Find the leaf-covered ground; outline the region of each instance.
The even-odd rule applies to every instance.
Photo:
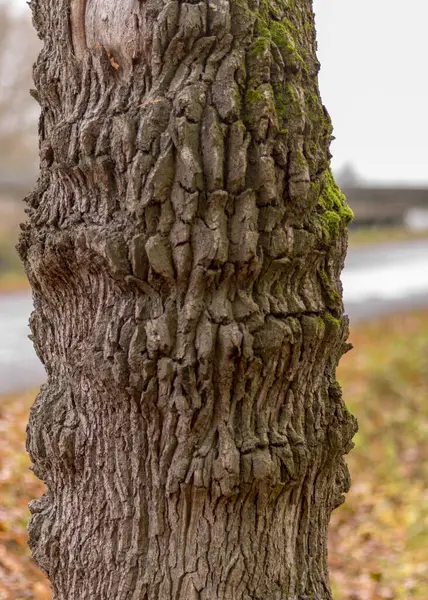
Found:
[[[356,447],[348,458],[353,484],[345,505],[333,514],[330,539],[330,559],[334,596],[338,600],[374,600],[382,599],[405,600],[426,600],[428,596],[428,312],[409,315],[403,315],[356,328],[350,338],[356,349],[343,358],[339,372],[339,376],[348,405],[359,421],[360,430],[355,439]]]
[[[45,578],[30,559],[27,547],[26,522],[29,516],[27,505],[29,501],[41,495],[44,491],[44,486],[29,470],[30,462],[25,450],[25,431],[29,409],[34,399],[34,393],[0,399],[0,570],[0,600],[25,600],[30,599],[45,600],[52,598]]]
[[[333,514],[330,538],[330,560],[334,600],[425,600],[428,596],[428,312],[410,315],[398,316],[355,328],[351,339],[356,349],[344,357],[339,374],[349,406],[360,422],[360,431],[356,438],[356,448],[348,458],[354,484],[345,505]],[[27,502],[43,493],[43,486],[28,469],[29,462],[24,450],[25,428],[34,394],[29,393],[0,401],[0,562],[0,600],[48,600],[51,596],[46,581],[30,560],[26,546],[25,524],[28,517]]]

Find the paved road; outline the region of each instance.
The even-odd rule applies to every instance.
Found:
[[[428,240],[413,240],[415,241],[376,245],[350,250],[346,262],[345,269],[342,275],[344,294],[345,307],[353,322],[374,317],[404,309],[424,307],[428,305]]]
[[[44,370],[34,351],[32,344],[28,338],[29,332],[27,324],[32,308],[31,296],[28,292],[18,294],[8,294],[0,297],[0,393],[7,393],[37,385],[44,381]]]
[[[353,250],[349,252],[342,278],[346,309],[353,323],[400,310],[428,305],[428,240],[386,244]],[[39,385],[44,379],[44,371],[34,352],[31,342],[27,338],[29,332],[27,327],[28,317],[32,308],[30,294],[18,294],[0,297],[0,393],[5,393]]]

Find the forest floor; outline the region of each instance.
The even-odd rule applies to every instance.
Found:
[[[428,593],[428,311],[397,316],[355,327],[350,338],[356,348],[342,359],[339,376],[349,408],[359,418],[360,430],[355,439],[356,447],[347,459],[354,484],[345,504],[333,514],[330,532],[330,566],[334,600],[426,600]],[[0,498],[0,600],[48,600],[51,596],[45,579],[31,561],[26,545],[27,502],[43,493],[43,486],[28,469],[29,461],[24,448],[25,429],[34,393],[29,393],[3,399],[0,405]]]

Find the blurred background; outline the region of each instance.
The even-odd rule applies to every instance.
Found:
[[[354,484],[345,505],[334,513],[330,533],[330,563],[335,600],[424,599],[428,598],[428,142],[428,80],[424,73],[427,53],[426,28],[428,5],[422,0],[409,0],[405,6],[396,0],[314,0],[318,28],[321,92],[334,122],[336,139],[332,146],[334,172],[355,214],[346,266],[342,277],[346,309],[351,319],[351,339],[355,349],[343,358],[338,374],[346,401],[361,423],[354,450],[348,458]],[[28,412],[44,373],[27,338],[31,296],[14,247],[19,233],[19,222],[25,218],[23,200],[37,177],[37,105],[30,95],[32,66],[40,45],[31,25],[30,12],[24,0],[0,2],[0,440],[0,600],[51,599],[48,584],[31,561],[26,545],[27,502],[43,493],[43,486],[29,470],[24,441]]]

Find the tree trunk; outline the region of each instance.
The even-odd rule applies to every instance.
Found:
[[[35,307],[31,322],[35,345],[49,377],[32,408],[27,443],[37,476],[47,483],[48,494],[31,504],[30,543],[35,559],[51,580],[56,600],[330,600],[327,563],[327,529],[331,511],[340,504],[350,482],[343,457],[351,448],[356,423],[345,408],[334,374],[339,358],[347,349],[348,321],[343,315],[340,276],[347,245],[346,226],[351,214],[329,171],[331,124],[318,94],[315,32],[311,0],[207,0],[187,2],[167,0],[32,0],[34,22],[45,44],[35,68],[36,93],[42,108],[40,127],[41,173],[36,189],[28,198],[29,216],[19,246],[33,290]]]

